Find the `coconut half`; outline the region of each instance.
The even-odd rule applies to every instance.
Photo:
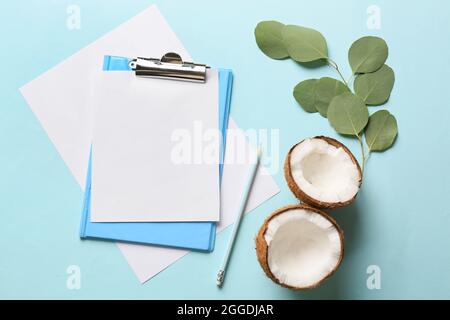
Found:
[[[318,208],[335,208],[345,206],[353,202],[359,190],[362,179],[362,174],[358,162],[350,150],[337,140],[327,137],[320,136],[312,138],[308,138],[293,146],[286,157],[284,169],[285,177],[289,187],[297,198],[306,203]]]
[[[293,205],[279,209],[266,219],[259,231],[256,240],[256,250],[258,259],[267,276],[279,285],[296,290],[313,288],[319,285],[333,274],[341,263],[344,253],[344,243],[343,232],[333,219],[325,213],[317,209],[304,205]]]

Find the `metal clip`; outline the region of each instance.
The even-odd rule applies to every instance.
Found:
[[[166,54],[160,59],[139,57],[130,61],[129,65],[131,69],[135,71],[136,76],[181,80],[199,82],[206,82],[206,70],[210,67],[203,64],[198,64],[190,62],[184,62],[181,57],[181,56],[176,53],[171,52]]]

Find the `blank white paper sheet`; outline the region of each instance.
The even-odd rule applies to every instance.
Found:
[[[143,222],[218,221],[220,201],[219,188],[219,152],[218,117],[218,70],[208,70],[206,83],[199,83],[161,79],[136,77],[133,72],[105,72],[99,76],[97,86],[93,95],[94,122],[92,146],[91,222]]]

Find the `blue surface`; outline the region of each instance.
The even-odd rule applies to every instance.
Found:
[[[155,1],[194,59],[231,68],[234,72],[232,116],[242,128],[280,129],[279,158],[273,161],[280,167],[275,177],[283,192],[248,215],[243,221],[224,287],[220,291],[214,284],[216,271],[221,262],[231,229],[227,229],[217,237],[215,250],[212,254],[191,253],[144,285],[140,285],[113,242],[80,241],[78,237],[79,217],[83,194],[19,92],[18,88],[148,6],[154,1],[78,0],[74,2],[81,7],[81,30],[66,29],[66,7],[75,1],[20,0],[0,2],[1,61],[5,61],[0,84],[0,216],[0,298],[263,298],[267,299],[348,298],[450,298],[450,249],[450,210],[446,201],[450,193],[450,174],[447,168],[450,156],[450,106],[447,98],[450,48],[450,3],[444,0],[426,1],[349,0],[283,1]],[[389,64],[396,71],[396,82],[392,96],[387,106],[397,118],[400,132],[394,148],[382,154],[373,154],[368,162],[364,185],[355,204],[332,213],[345,232],[346,256],[337,273],[320,288],[306,292],[294,292],[277,286],[265,277],[256,260],[253,239],[263,220],[272,210],[296,201],[285,184],[281,168],[284,156],[291,145],[306,137],[322,134],[338,138],[359,156],[359,150],[355,141],[337,136],[322,116],[303,113],[292,97],[292,89],[299,80],[326,75],[337,76],[330,68],[306,69],[289,60],[275,61],[264,56],[255,44],[253,30],[258,21],[273,19],[317,28],[326,36],[332,57],[348,76],[347,51],[353,41],[363,35],[380,35],[386,39],[390,49]],[[366,25],[368,6],[374,4],[381,8],[382,25],[380,30],[369,30]],[[366,285],[368,265],[378,265],[381,269],[381,290],[369,290]],[[66,269],[69,265],[78,265],[81,270],[81,290],[68,290]],[[206,12],[197,20],[199,9]]]
[[[84,204],[82,212],[80,231],[80,237],[85,238],[97,238],[122,241],[166,246],[207,251],[212,251],[214,247],[216,232],[216,223],[210,222],[190,222],[168,223],[164,222],[154,223],[145,222],[137,223],[90,223],[91,179],[92,165],[90,160],[86,181]],[[231,94],[232,76],[231,70],[219,69],[219,129],[222,134],[219,171],[222,175],[223,159],[224,154],[223,150],[226,140],[226,132],[229,115]],[[103,70],[114,71],[130,71],[128,64],[129,58],[106,56],[104,58]]]

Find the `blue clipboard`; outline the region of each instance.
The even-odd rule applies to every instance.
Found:
[[[89,162],[81,221],[80,232],[80,238],[87,238],[108,240],[173,247],[211,252],[214,248],[216,229],[216,223],[212,222],[98,222],[94,223],[90,221],[91,169],[91,159]],[[226,142],[226,131],[228,126],[233,78],[232,71],[227,69],[219,69],[219,128],[222,133],[222,137],[220,153],[219,175],[222,176],[224,154]],[[103,71],[131,71],[129,64],[130,59],[122,57],[108,56],[104,56]]]

